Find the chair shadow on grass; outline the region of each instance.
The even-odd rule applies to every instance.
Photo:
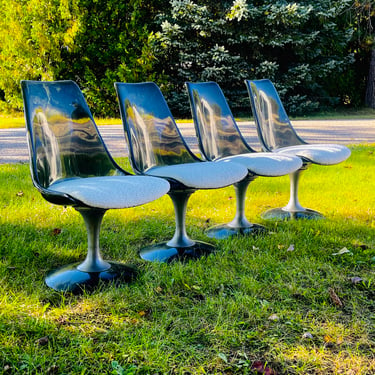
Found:
[[[83,223],[78,227],[74,220],[70,223],[58,228],[53,225],[42,228],[32,224],[14,224],[5,222],[0,225],[1,250],[5,273],[3,287],[14,288],[14,292],[21,289],[31,292],[36,290],[35,286],[39,284],[42,290],[44,284],[43,280],[45,272],[68,262],[74,262],[84,258],[86,242],[85,229]],[[137,268],[141,268],[146,263],[139,258],[137,252],[143,244],[161,240],[174,231],[173,215],[169,215],[164,217],[157,214],[148,214],[137,220],[122,220],[121,216],[116,217],[109,214],[102,227],[101,248],[108,258],[120,260]],[[371,255],[371,251],[375,246],[375,239],[373,235],[373,228],[365,223],[345,222],[344,218],[336,218],[329,221],[329,229],[327,229],[328,222],[272,223],[274,234],[281,234],[288,230],[293,234],[304,235],[303,231],[317,233],[328,246],[334,247],[339,244],[364,250]],[[190,214],[189,227],[197,236],[204,238],[204,230],[207,225],[202,218]],[[244,251],[252,251],[253,241],[248,240],[248,248]],[[135,237],[124,235],[125,231],[129,233],[136,233]],[[357,243],[348,243],[349,239],[356,238]],[[226,247],[230,246],[230,239],[224,242]],[[236,254],[236,248],[231,254]],[[326,235],[328,240],[323,240]],[[219,253],[213,256],[221,256]],[[334,263],[337,258],[333,258]],[[266,237],[263,241],[267,241]]]

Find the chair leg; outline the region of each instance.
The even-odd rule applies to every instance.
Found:
[[[289,176],[290,180],[290,198],[288,204],[284,208],[285,211],[292,212],[305,211],[305,208],[299,203],[298,194],[299,181],[302,170],[300,169],[295,172],[290,174]]]
[[[174,191],[169,193],[173,203],[175,212],[175,232],[173,238],[166,244],[171,247],[179,247],[183,248],[192,246],[196,243],[188,237],[186,230],[186,216],[187,204],[189,199],[191,195],[194,191]]]
[[[83,216],[87,231],[88,248],[86,258],[82,263],[77,263],[64,266],[59,269],[53,271],[48,274],[45,281],[48,286],[58,291],[67,291],[75,293],[94,287],[101,281],[107,282],[116,280],[129,281],[135,277],[136,271],[131,267],[115,262],[111,262],[103,260],[100,252],[99,243],[99,237],[102,220],[106,210],[80,208],[76,209]]]
[[[77,269],[83,272],[101,272],[110,269],[111,265],[107,262],[103,260],[100,251],[99,245],[99,241],[100,229],[105,210],[80,209],[76,211],[78,211],[82,216],[84,220],[87,229],[88,249],[87,253],[86,258],[83,263],[78,266],[77,265]]]
[[[183,190],[181,191],[170,191],[168,194],[173,202],[175,213],[175,232],[173,238],[167,242],[149,246],[141,249],[139,253],[142,259],[150,261],[170,262],[177,259],[195,259],[209,254],[215,250],[214,246],[204,242],[193,240],[187,235],[186,228],[186,214],[187,204],[190,197],[194,190]]]
[[[235,190],[236,196],[236,211],[235,218],[230,222],[226,224],[222,224],[208,229],[206,233],[209,238],[224,239],[231,237],[235,235],[243,235],[264,233],[267,229],[263,226],[258,224],[254,224],[248,221],[245,214],[246,195],[247,189],[249,185],[257,176],[248,176],[247,178],[233,185]]]
[[[289,174],[290,182],[290,198],[288,203],[285,207],[273,209],[269,210],[262,214],[263,219],[279,220],[300,219],[318,219],[323,218],[322,214],[316,211],[309,209],[303,207],[300,203],[298,198],[298,194],[299,182],[301,174],[306,168],[306,166],[300,169],[293,173]]]

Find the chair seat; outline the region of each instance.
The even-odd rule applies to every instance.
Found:
[[[336,144],[306,144],[300,145],[290,146],[274,150],[274,152],[302,157],[313,163],[323,165],[332,165],[337,164],[344,161],[349,157],[351,153],[350,149],[345,146]]]
[[[226,161],[222,161],[218,162],[201,162],[180,164],[156,167],[151,168],[145,172],[147,175],[167,178],[171,178],[178,181],[187,187],[198,189],[204,189],[219,188],[231,185],[243,179],[248,173],[247,169],[239,164]]]
[[[302,161],[298,158],[294,157],[290,157],[287,155],[279,155],[268,153],[262,152],[257,153],[251,153],[247,154],[235,155],[221,159],[222,161],[229,160],[240,164],[244,166],[251,172],[256,175],[263,176],[282,176],[286,174],[292,173],[302,167]]]
[[[49,190],[65,193],[91,207],[106,209],[131,207],[144,204],[156,199],[168,192],[169,188],[168,182],[159,178],[140,176],[102,176],[100,177],[76,178],[58,181],[49,186]]]

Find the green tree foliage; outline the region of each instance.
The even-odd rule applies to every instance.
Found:
[[[196,81],[215,80],[220,84],[231,101],[232,107],[242,109],[245,95],[243,82],[244,78],[253,79],[268,78],[274,81],[290,114],[301,114],[328,105],[337,104],[340,100],[340,89],[336,84],[338,79],[353,61],[353,56],[346,51],[352,35],[352,28],[341,25],[338,21],[342,12],[350,6],[350,0],[327,1],[323,0],[310,0],[294,2],[268,0],[262,1],[254,0],[216,1],[170,0],[171,6],[159,16],[160,31],[156,35],[160,44],[159,57],[166,74],[170,77],[169,83],[170,101],[177,112],[186,113],[185,93],[182,84],[185,80]]]
[[[72,79],[78,82],[83,89],[90,104],[97,115],[110,116],[117,114],[117,106],[113,83],[118,80],[123,81],[139,81],[156,79],[156,74],[153,68],[154,57],[151,47],[154,42],[153,33],[148,29],[154,14],[163,4],[162,0],[147,1],[142,0],[117,1],[113,0],[0,0],[0,30],[2,37],[0,41],[0,87],[3,97],[2,105],[14,109],[22,109],[22,104],[19,86],[20,79],[52,80],[59,79]]]
[[[72,47],[76,33],[80,27],[79,19],[75,16],[77,9],[74,1],[64,0],[0,0],[0,86],[3,98],[1,110],[7,109],[20,109],[22,105],[20,90],[20,79],[31,79],[52,80],[58,78],[63,58],[63,51]]]
[[[80,20],[81,26],[75,38],[74,48],[65,61],[63,76],[72,77],[83,87],[87,100],[97,114],[105,116],[112,116],[117,113],[117,106],[114,88],[114,81],[133,82],[158,79],[153,66],[155,59],[152,49],[154,38],[150,25],[157,9],[154,4],[161,6],[162,1],[131,0],[127,1],[109,0],[77,0],[80,11]]]
[[[350,21],[356,31],[354,35],[354,50],[357,58],[355,68],[359,68],[358,64],[361,65],[365,68],[356,70],[353,75],[357,77],[357,82],[366,82],[365,104],[372,108],[375,108],[375,25],[375,4],[373,0],[355,0],[350,10]],[[363,75],[367,67],[369,67],[366,79],[363,79]],[[361,95],[362,100],[362,90],[358,90]]]
[[[235,113],[249,108],[243,79],[269,78],[274,81],[288,110],[293,115],[342,103],[363,104],[363,95],[359,93],[365,85],[363,76],[357,71],[368,71],[368,67],[358,69],[358,62],[369,65],[369,52],[361,53],[367,45],[366,38],[360,37],[361,43],[355,43],[355,35],[364,35],[365,22],[370,19],[363,11],[372,8],[372,0],[297,0],[293,1],[279,0],[126,0],[0,0],[0,110],[22,108],[19,81],[23,79],[49,80],[70,79],[76,80],[84,91],[90,105],[96,115],[112,116],[118,113],[113,83],[118,80],[130,82],[152,80],[160,84],[175,114],[189,115],[189,108],[183,82],[215,80],[222,86]],[[353,55],[362,57],[354,62]]]

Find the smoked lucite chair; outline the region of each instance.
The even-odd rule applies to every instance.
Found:
[[[136,173],[166,178],[170,183],[171,187],[169,195],[174,204],[176,225],[174,236],[170,241],[143,248],[140,252],[140,256],[145,260],[168,261],[177,258],[197,258],[213,251],[214,247],[210,244],[192,239],[187,235],[185,220],[188,200],[192,193],[199,189],[212,189],[225,187],[243,179],[248,171],[240,165],[229,162],[213,163],[203,161],[194,155],[186,144],[178,129],[167,104],[158,86],[150,81],[143,83],[115,83],[120,106],[120,110],[130,154],[131,165]]]
[[[333,165],[345,161],[350,155],[350,151],[346,146],[335,144],[310,144],[304,141],[296,132],[291,123],[274,86],[270,80],[266,79],[261,80],[245,81],[248,91],[252,110],[257,128],[259,139],[265,151],[273,152],[274,155],[294,155],[300,157],[303,162],[303,166],[296,171],[290,174],[290,198],[289,202],[285,207],[273,209],[268,211],[264,214],[264,218],[268,219],[298,219],[302,218],[309,219],[314,219],[324,217],[320,212],[305,208],[300,203],[298,197],[298,189],[301,172],[306,169],[310,164],[327,165]]]
[[[110,156],[95,125],[93,118],[79,87],[72,81],[43,82],[35,81],[22,81],[21,86],[23,95],[25,116],[29,149],[31,177],[35,186],[46,200],[54,204],[73,206],[82,216],[87,227],[88,249],[86,258],[83,262],[64,266],[48,274],[45,280],[46,284],[55,290],[77,292],[85,288],[93,287],[100,281],[128,281],[136,274],[134,269],[118,262],[106,261],[102,258],[99,247],[99,235],[102,219],[107,209],[132,207],[152,201],[167,193],[169,186],[168,182],[159,178],[130,175],[119,167]]]
[[[201,83],[186,83],[188,91],[193,118],[200,149],[206,160],[216,161],[230,160],[241,164],[246,167],[248,173],[242,180],[234,184],[237,206],[235,218],[230,223],[210,228],[208,232],[209,237],[224,238],[236,234],[254,234],[265,231],[265,227],[258,224],[250,223],[246,217],[245,212],[246,191],[251,181],[260,176],[281,176],[298,170],[302,164],[301,160],[297,157],[271,154],[253,150],[243,137],[237,125],[227,102],[218,84],[214,82],[203,82]]]

